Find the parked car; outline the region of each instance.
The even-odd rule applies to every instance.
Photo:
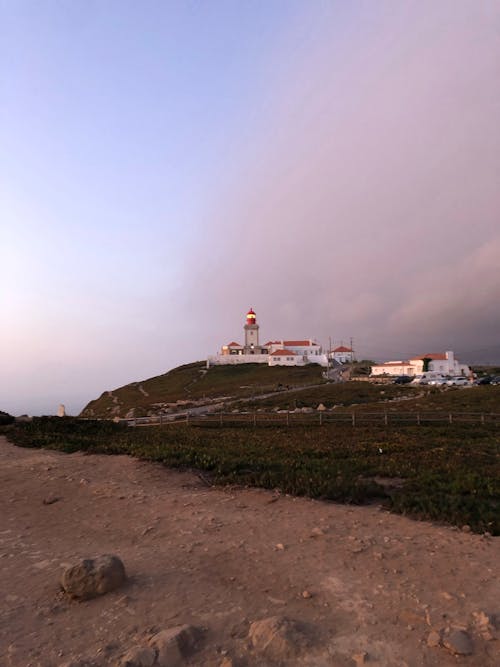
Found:
[[[447,382],[447,385],[452,386],[466,386],[470,385],[470,381],[465,377],[461,376],[451,377]]]
[[[474,384],[479,385],[484,385],[491,384],[493,378],[490,376],[482,376],[484,377],[477,378],[474,383]]]
[[[412,382],[412,377],[407,375],[401,375],[403,376],[399,376],[394,379],[394,384],[407,384]]]
[[[441,378],[435,378],[428,380],[428,384],[432,386],[442,386],[448,384],[448,379],[443,377],[439,377]]]
[[[500,376],[494,376],[491,380],[490,384],[495,385],[500,385]]]

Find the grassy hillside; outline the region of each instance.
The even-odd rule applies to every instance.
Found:
[[[196,362],[191,364],[181,366],[161,375],[139,382],[135,382],[114,390],[105,392],[97,399],[89,403],[80,414],[84,417],[103,417],[126,416],[133,408],[135,416],[141,416],[167,408],[169,404],[180,400],[193,402],[199,399],[229,397],[249,397],[275,390],[281,386],[300,387],[323,382],[321,367],[313,364],[301,367],[271,367],[261,364],[247,364],[235,366],[215,366],[207,370],[205,362]]]
[[[435,411],[442,412],[491,412],[500,413],[500,386],[475,386],[470,388],[452,387],[440,388],[389,384],[383,385],[355,381],[338,384],[326,384],[320,387],[307,388],[296,392],[243,402],[236,406],[242,409],[259,409],[257,408],[292,410],[298,407],[310,407],[315,408],[321,403],[327,408],[353,408],[357,411],[364,410],[372,411],[377,410],[392,412],[398,411],[413,412]]]

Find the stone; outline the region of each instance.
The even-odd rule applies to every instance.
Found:
[[[64,591],[72,598],[80,600],[87,600],[107,593],[116,589],[126,581],[126,574],[124,566],[120,558],[115,555],[103,555],[93,559],[83,559],[78,563],[67,568],[62,575],[61,584]]]
[[[157,653],[153,647],[136,647],[129,650],[121,659],[118,664],[119,667],[153,667],[155,664]]]
[[[161,631],[153,636],[150,641],[150,645],[157,650],[157,662],[155,666],[162,667],[176,667],[181,666],[186,658],[196,649],[196,645],[202,634],[199,628],[185,624]]]
[[[368,660],[368,653],[366,652],[361,652],[352,655],[352,659],[357,667],[367,664]]]
[[[482,638],[487,641],[490,641],[496,638],[495,629],[496,631],[496,626],[495,617],[490,615],[483,611],[473,612],[474,621],[478,631]]]
[[[470,533],[471,531],[471,527],[468,525],[466,524],[461,527],[462,532],[466,533]]]
[[[313,538],[318,537],[326,535],[325,534],[324,530],[319,527],[313,527],[310,533],[310,537]]]
[[[320,403],[317,407],[317,411],[325,411],[326,409],[325,405],[322,403]]]
[[[313,598],[312,597],[312,593],[309,591],[308,590],[304,590],[301,595],[302,595],[302,598],[307,599]]]
[[[439,633],[435,631],[431,631],[427,638],[427,645],[430,647],[437,647],[439,646],[441,642],[441,638],[440,633]]]
[[[295,658],[300,650],[306,643],[306,637],[299,627],[297,623],[285,617],[277,616],[273,616],[256,621],[251,624],[248,635],[252,646],[256,651],[269,659],[279,661]]]
[[[60,497],[56,496],[47,496],[47,497],[42,500],[44,501],[42,501],[44,505],[51,505],[59,501],[60,499]]]
[[[455,655],[469,655],[473,653],[473,646],[472,641],[468,633],[463,630],[455,630],[443,638],[443,646]]]

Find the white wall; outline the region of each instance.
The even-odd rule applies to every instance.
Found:
[[[207,366],[218,365],[234,365],[250,363],[268,363],[269,355],[253,354],[255,355],[247,354],[243,354],[241,355],[219,355],[209,356],[207,359]]]

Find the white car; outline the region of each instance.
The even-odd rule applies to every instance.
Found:
[[[448,380],[446,384],[450,386],[468,386],[470,383],[468,379],[464,377],[460,376],[456,376],[458,377],[452,377],[452,378]]]
[[[447,378],[442,377],[440,378],[436,378],[429,380],[428,384],[434,386],[442,386],[448,384],[448,382]]]

